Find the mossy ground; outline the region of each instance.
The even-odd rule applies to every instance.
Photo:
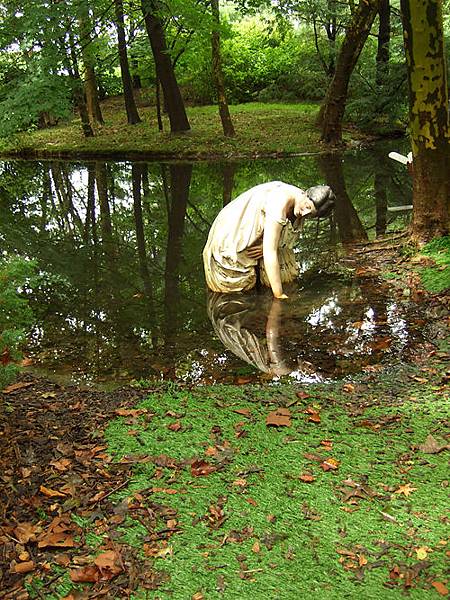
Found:
[[[437,293],[450,288],[450,235],[444,237],[435,239],[426,245],[422,250],[423,255],[430,258],[432,265],[421,269],[420,274],[421,280],[424,288],[430,292]]]
[[[320,600],[352,598],[379,599],[440,597],[433,584],[445,585],[448,474],[444,452],[430,453],[424,444],[429,435],[442,445],[449,405],[443,382],[443,364],[424,361],[420,367],[402,367],[361,377],[358,382],[302,387],[283,384],[262,387],[216,386],[192,389],[170,386],[150,395],[137,406],[138,412],[111,420],[104,435],[115,461],[135,462],[129,484],[110,498],[121,510],[136,503],[142,508],[140,519],[129,516],[117,527],[116,542],[137,548],[144,560],[150,556],[156,568],[165,572],[167,580],[156,590],[135,592],[132,598],[177,599],[203,598],[294,599],[307,595]],[[290,426],[267,426],[267,414],[279,407],[287,408],[292,416]],[[93,554],[105,541],[92,524],[86,524],[85,534],[91,536]],[[149,515],[154,510],[159,514],[151,528]],[[155,529],[167,534],[151,536]]]
[[[158,132],[155,107],[141,107],[139,110],[143,123],[128,126],[121,98],[105,101],[103,107],[104,125],[97,128],[94,137],[88,138],[83,137],[80,120],[76,118],[69,122],[50,128],[20,134],[10,139],[0,140],[0,155],[44,156],[101,156],[140,155],[149,157],[169,156],[175,158],[261,156],[316,152],[322,149],[319,143],[320,133],[315,124],[318,108],[317,104],[310,103],[292,104],[269,104],[253,103],[231,106],[230,110],[236,132],[236,137],[228,138],[223,135],[217,107],[213,106],[191,107],[187,109],[191,128],[189,132],[175,135],[171,134],[168,119],[164,116],[164,132]]]

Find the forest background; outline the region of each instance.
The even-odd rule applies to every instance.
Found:
[[[404,50],[400,2],[361,2],[326,0],[295,1],[240,0],[236,2],[221,2],[220,27],[213,3],[202,0],[171,0],[165,3],[112,0],[71,0],[63,3],[50,0],[42,3],[2,2],[0,33],[0,137],[6,138],[20,131],[49,126],[70,119],[83,98],[81,92],[84,86],[92,129],[104,121],[97,101],[127,92],[128,79],[124,75],[125,63],[136,103],[142,106],[160,103],[160,83],[149,39],[153,27],[160,27],[166,55],[170,59],[185,105],[206,105],[216,103],[217,91],[211,47],[211,33],[220,34],[221,71],[227,101],[232,104],[254,102],[322,102],[336,68],[337,58],[359,12],[367,6],[372,9],[371,15],[364,15],[367,39],[364,45],[364,23],[359,23],[362,53],[351,74],[345,117],[367,131],[389,134],[405,131],[408,115],[407,69]],[[443,3],[443,27],[447,41],[450,34],[449,1]],[[137,122],[140,118],[135,108],[129,122]],[[150,13],[154,18],[153,25],[147,18]]]

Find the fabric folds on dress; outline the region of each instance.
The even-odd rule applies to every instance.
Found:
[[[297,275],[297,267],[294,254],[292,249],[298,237],[300,220],[295,228],[288,219],[279,220],[272,215],[271,202],[286,188],[297,190],[294,186],[277,181],[256,185],[239,196],[223,208],[217,216],[211,227],[203,253],[204,268],[207,285],[212,291],[225,293],[250,290],[255,287],[257,278],[256,272],[258,264],[261,268],[261,282],[269,287],[269,283],[265,275],[262,260],[249,257],[247,249],[262,243],[265,225],[268,219],[274,219],[283,226],[279,244],[279,258],[282,283],[291,282]]]

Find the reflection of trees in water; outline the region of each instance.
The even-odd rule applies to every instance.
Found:
[[[148,180],[147,164],[143,163],[132,163],[132,170],[133,207],[137,250],[140,274],[143,286],[145,301],[145,308],[149,322],[154,322],[154,298],[152,277],[149,268],[146,243],[142,207],[142,194],[145,193],[145,185]],[[153,343],[155,343],[155,336],[153,335]]]
[[[173,343],[172,337],[180,328],[180,315],[179,311],[180,299],[180,263],[182,256],[182,245],[189,192],[192,173],[192,164],[179,164],[169,166],[170,182],[169,186],[170,192],[166,200],[168,208],[168,230],[166,251],[164,304],[165,310],[165,325],[166,345]]]
[[[365,366],[379,363],[388,356],[398,356],[414,343],[404,317],[399,307],[380,291],[379,284],[362,279],[357,284],[349,285],[342,281],[332,284],[327,277],[310,281],[300,293],[292,288],[289,301],[283,302],[272,300],[270,294],[208,294],[208,314],[216,334],[224,346],[236,356],[264,373],[277,376],[289,374],[299,380],[312,381],[318,378],[341,376],[357,372]]]
[[[334,213],[334,218],[337,224],[341,241],[346,244],[363,240],[367,240],[367,234],[347,192],[342,165],[342,155],[335,153],[318,156],[318,161],[321,166],[323,172],[327,183],[334,191],[336,198]]]
[[[222,163],[223,187],[223,195],[222,193],[223,201],[223,207],[227,205],[233,198],[234,178],[237,166],[235,162],[229,163]]]
[[[194,346],[206,346],[210,329],[205,319],[204,282],[201,253],[210,224],[221,207],[240,192],[262,181],[280,179],[306,187],[320,181],[316,159],[303,157],[286,161],[246,161],[237,163],[181,165],[166,167],[166,195],[161,165],[153,163],[112,163],[96,162],[81,164],[53,161],[43,163],[11,162],[0,164],[0,239],[5,250],[37,258],[41,269],[52,275],[54,281],[47,284],[45,300],[40,299],[35,308],[46,318],[42,321],[43,345],[52,349],[62,348],[69,361],[82,367],[95,360],[98,370],[124,367],[135,373],[144,371],[151,352],[163,363],[170,363]],[[334,247],[336,220],[321,222],[319,229],[314,221],[307,223],[296,255],[304,273],[330,267],[337,259]],[[363,186],[373,194],[373,187],[365,183],[368,166],[363,179],[355,169],[350,182],[353,189]],[[265,336],[266,315],[261,336]],[[305,279],[299,285],[306,287]]]

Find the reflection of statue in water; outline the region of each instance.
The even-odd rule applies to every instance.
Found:
[[[275,298],[287,298],[282,285],[293,281],[297,275],[297,268],[292,249],[296,242],[305,217],[326,216],[334,206],[334,194],[329,186],[316,186],[305,191],[295,186],[276,181],[258,185],[246,191],[224,207],[217,216],[211,228],[203,253],[206,282],[211,291],[226,293],[251,290],[257,285],[259,272],[261,282],[271,288]]]
[[[266,295],[234,294],[222,294],[209,292],[207,310],[215,331],[224,346],[240,358],[265,373],[278,376],[285,375],[299,370],[298,361],[282,354],[279,333],[283,303]],[[268,315],[265,324],[262,318]],[[307,370],[311,370],[309,364]]]

